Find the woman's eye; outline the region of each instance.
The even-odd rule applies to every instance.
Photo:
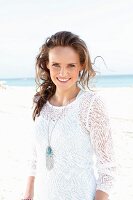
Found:
[[[58,64],[54,64],[51,66],[58,67],[60,66]]]
[[[71,64],[70,67],[75,67],[75,65],[73,64]]]

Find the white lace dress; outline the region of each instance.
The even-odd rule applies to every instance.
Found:
[[[37,200],[94,200],[96,190],[101,190],[109,194],[114,183],[115,169],[114,153],[113,149],[111,131],[107,111],[101,98],[101,97],[94,92],[81,90],[75,100],[66,106],[52,106],[48,101],[43,107],[39,116],[34,123],[34,134],[32,146],[32,156],[30,160],[29,171],[29,176],[35,176],[35,192],[34,199]],[[61,117],[58,121],[53,131],[51,139],[51,144],[54,154],[54,168],[49,171],[46,167],[46,158],[45,154],[48,143],[48,134],[47,136],[49,118],[51,121],[49,129],[51,131],[54,124],[61,114]],[[97,166],[93,166],[95,162]],[[93,170],[96,169],[97,173]]]

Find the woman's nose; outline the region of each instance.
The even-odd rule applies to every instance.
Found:
[[[60,76],[65,77],[67,74],[67,70],[65,68],[61,68],[59,74]]]

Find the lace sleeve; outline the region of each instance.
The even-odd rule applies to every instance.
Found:
[[[36,175],[37,163],[37,158],[36,145],[34,135],[34,129],[31,135],[30,149],[28,163],[28,176],[35,176]]]
[[[89,129],[90,133],[91,142],[96,156],[96,166],[98,174],[97,186],[96,190],[101,190],[109,194],[112,189],[114,182],[115,174],[116,170],[114,154],[112,136],[111,129],[109,121],[109,117],[105,105],[100,97],[96,95],[96,97],[94,98],[90,108],[90,110],[87,117],[87,129]]]

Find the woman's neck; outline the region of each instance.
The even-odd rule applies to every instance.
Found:
[[[72,88],[68,90],[64,91],[57,89],[56,90],[55,94],[53,95],[49,101],[52,105],[59,106],[63,106],[68,104],[73,101],[74,101],[80,90],[80,88],[76,86],[77,87]]]

